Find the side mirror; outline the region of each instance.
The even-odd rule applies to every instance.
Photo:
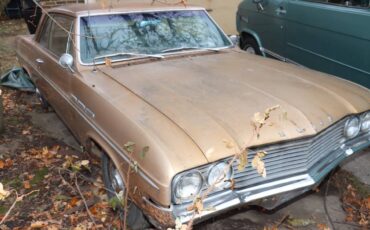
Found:
[[[264,9],[263,4],[262,6],[263,0],[253,0],[251,1],[257,5],[257,8],[259,11],[263,11]]]
[[[230,35],[229,38],[232,42],[234,46],[238,45],[239,43],[239,39],[240,39],[238,35]]]
[[[68,54],[69,53],[65,53],[60,57],[59,62],[59,63],[63,68],[67,68],[69,69],[73,72],[74,72],[72,68],[73,62],[74,61],[72,55]]]

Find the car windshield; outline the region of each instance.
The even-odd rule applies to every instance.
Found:
[[[80,55],[82,63],[86,64],[99,63],[104,62],[104,58],[108,57],[113,61],[137,58],[153,57],[153,55],[165,55],[171,53],[192,50],[215,50],[231,46],[232,44],[225,34],[218,28],[205,11],[201,10],[179,10],[181,11],[149,12],[102,15],[81,17],[80,22]]]

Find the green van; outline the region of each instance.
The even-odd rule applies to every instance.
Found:
[[[241,37],[240,44],[241,48],[251,53],[274,57],[284,61],[291,62],[344,78],[370,88],[370,11],[369,0],[297,0],[245,0],[240,3],[237,13],[237,29]]]

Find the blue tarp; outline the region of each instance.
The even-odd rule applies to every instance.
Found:
[[[12,88],[18,89],[22,91],[26,91],[35,92],[35,87],[27,73],[21,68],[17,67],[14,67],[0,77],[0,85]]]

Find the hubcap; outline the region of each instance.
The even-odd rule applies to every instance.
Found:
[[[124,191],[125,187],[122,179],[118,171],[115,167],[111,161],[110,163],[110,178],[112,186],[114,191],[118,193],[121,191]]]
[[[248,47],[247,47],[245,51],[251,54],[256,54],[256,52],[254,48],[250,46]]]

